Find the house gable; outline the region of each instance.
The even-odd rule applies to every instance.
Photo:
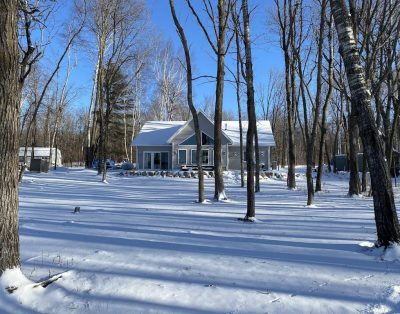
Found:
[[[190,138],[194,135],[194,126],[193,119],[190,119],[187,123],[180,128],[167,142],[172,143],[180,144],[184,142]],[[203,133],[212,140],[214,140],[214,125],[212,121],[201,111],[198,114],[200,128]],[[222,145],[231,144],[232,142],[228,136],[222,132]],[[187,145],[192,145],[191,143]]]

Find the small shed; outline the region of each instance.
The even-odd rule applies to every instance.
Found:
[[[348,159],[346,154],[342,154],[338,155],[335,155],[333,163],[335,172],[342,171],[347,171],[349,170],[348,165]]]
[[[48,162],[49,167],[54,167],[55,165],[60,166],[62,166],[62,155],[60,150],[55,148],[51,148],[47,147],[34,147],[33,151],[33,155],[34,159],[39,159],[44,160]],[[19,152],[19,163],[22,164],[24,163],[24,155],[25,147],[20,147]],[[27,158],[26,163],[29,168],[30,164],[32,155],[32,147],[28,147],[27,152]],[[50,158],[50,154],[51,156],[51,161]]]
[[[335,172],[340,171],[349,171],[349,169],[348,156],[345,154],[339,154],[334,157],[333,166],[334,164],[334,170]],[[358,171],[361,172],[363,171],[363,153],[358,153],[357,156],[357,161]]]

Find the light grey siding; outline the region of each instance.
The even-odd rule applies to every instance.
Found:
[[[169,166],[167,167],[171,168],[172,166],[172,151],[171,146],[138,146],[137,148],[136,146],[137,152],[137,161],[138,165],[137,168],[140,169],[144,169],[143,160],[144,156],[144,152],[168,152],[168,160]]]
[[[232,170],[239,170],[240,168],[240,147],[238,146],[229,146],[229,169]],[[260,163],[265,165],[265,168],[268,169],[270,168],[270,147],[267,147],[263,146],[265,147],[260,147]],[[246,162],[244,162],[244,167],[246,167]],[[244,150],[245,152],[245,147]]]

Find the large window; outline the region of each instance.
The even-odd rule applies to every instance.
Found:
[[[214,140],[210,137],[208,136],[204,133],[202,133],[202,145],[214,145]]]
[[[214,140],[210,137],[204,133],[202,131],[202,145],[214,145]],[[190,137],[181,143],[180,145],[197,145],[196,137],[195,133],[194,135]]]
[[[178,160],[179,164],[183,165],[186,164],[187,164],[187,150],[185,149],[179,149],[178,154]]]
[[[203,149],[201,154],[201,158],[202,164],[209,164],[209,150],[207,149]],[[197,150],[193,149],[191,151],[191,162],[192,164],[196,164],[197,162]]]
[[[157,170],[160,169],[161,169],[161,153],[157,153],[159,152],[155,153],[154,152],[153,162],[154,164],[153,169]]]
[[[209,164],[209,150],[202,150],[202,163],[205,164]]]
[[[168,170],[168,152],[145,152],[144,155],[144,169],[164,170]]]
[[[145,153],[144,154],[144,169],[151,169],[152,167],[152,154],[147,152]]]
[[[191,162],[192,164],[196,164],[197,162],[197,150],[193,149],[191,151]]]
[[[161,155],[161,169],[164,170],[168,170],[169,166],[168,168],[168,153],[166,152],[162,152]]]

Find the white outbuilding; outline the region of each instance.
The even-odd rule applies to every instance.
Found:
[[[61,152],[59,149],[53,148],[45,147],[34,147],[34,158],[36,159],[40,159],[45,160],[49,162],[49,167],[54,167],[55,163],[58,166],[62,166],[62,157]],[[25,148],[24,147],[20,147],[19,152],[19,160],[20,164],[24,164],[24,152]],[[28,146],[27,154],[27,158],[26,162],[28,167],[30,166],[31,157],[32,153],[32,148]],[[50,154],[51,156],[51,161],[50,158]]]

